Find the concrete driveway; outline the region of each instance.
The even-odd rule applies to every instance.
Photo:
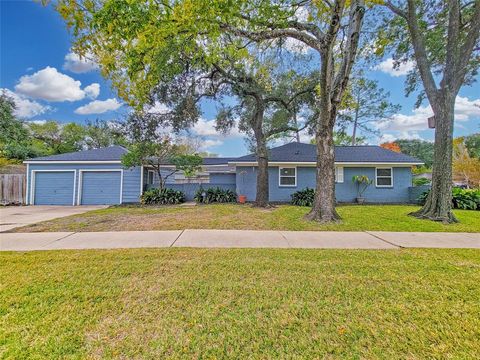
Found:
[[[36,206],[14,206],[0,207],[0,232],[6,231],[14,228],[52,219],[71,215],[80,214],[89,211],[109,207],[104,205],[82,206],[55,206],[47,205],[43,206],[40,205]]]

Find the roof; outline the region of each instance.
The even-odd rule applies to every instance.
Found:
[[[368,145],[366,146],[335,146],[335,162],[340,163],[396,163],[409,163],[416,164],[423,163],[421,160],[404,154],[385,149],[379,146]],[[289,163],[316,162],[316,145],[293,142],[269,150],[269,162],[287,162]],[[250,154],[230,161],[234,163],[240,163],[244,162],[248,163],[257,161],[255,154]]]
[[[43,157],[38,157],[33,159],[29,159],[28,162],[45,161],[60,161],[64,162],[77,161],[121,161],[122,156],[129,150],[121,146],[110,146],[110,147],[88,150],[81,151],[49,156]]]
[[[424,162],[413,157],[386,149],[379,146],[335,146],[335,162],[340,163],[403,163],[420,164]],[[28,160],[28,162],[60,162],[68,162],[87,161],[91,162],[104,161],[121,161],[122,156],[129,150],[121,146],[111,146],[111,147],[75,152],[36,158]],[[293,142],[269,150],[269,162],[306,163],[314,163],[316,160],[316,145]],[[229,163],[247,163],[256,162],[256,154],[250,154],[245,156],[235,158],[231,157],[209,157],[203,159],[203,164],[207,166],[225,166]]]

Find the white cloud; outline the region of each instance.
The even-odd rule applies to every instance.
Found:
[[[206,150],[212,147],[215,147],[223,144],[223,141],[216,139],[218,140],[211,139],[207,139],[203,141],[202,142],[200,148],[202,150]]]
[[[4,92],[5,94],[13,99],[16,105],[16,109],[13,113],[20,118],[31,118],[35,116],[40,115],[53,110],[50,106],[43,105],[35,101],[27,99],[25,97],[15,93],[8,89],[0,89],[0,92]]]
[[[297,53],[302,54],[304,55],[308,53],[310,49],[310,47],[304,43],[296,39],[288,37],[283,41],[283,45],[286,50],[292,53]]]
[[[100,85],[97,83],[93,83],[90,85],[85,87],[84,90],[86,96],[92,99],[96,99],[98,96],[100,92]]]
[[[223,134],[217,131],[215,127],[215,120],[208,120],[200,118],[196,124],[192,127],[192,131],[199,136],[209,136],[225,138],[228,137],[239,137],[244,136],[239,132],[237,124],[233,126],[231,130],[228,134]]]
[[[116,110],[123,105],[117,101],[119,100],[113,98],[105,100],[96,100],[89,103],[83,106],[81,106],[74,111],[77,114],[85,115],[92,114],[99,114],[114,110]]]
[[[94,57],[90,54],[86,54],[86,56],[81,58],[77,53],[69,52],[65,57],[65,61],[63,65],[63,69],[68,70],[74,73],[84,73],[92,71],[98,69],[98,64],[91,60]]]
[[[19,82],[15,87],[16,92],[31,97],[51,101],[59,102],[66,101],[75,101],[83,99],[85,97],[85,93],[81,88],[81,82],[77,81],[70,77],[57,71],[57,68],[47,67],[31,75],[25,75],[20,78]]]
[[[379,145],[380,144],[387,142],[392,142],[398,139],[417,140],[426,140],[421,137],[417,131],[404,131],[400,132],[395,135],[387,133],[383,133],[380,137],[378,141]]]
[[[412,61],[408,61],[405,63],[401,63],[398,67],[394,68],[394,60],[391,58],[387,58],[375,67],[375,70],[379,70],[390,75],[394,77],[404,76],[408,74],[415,66],[415,63]]]
[[[162,114],[167,113],[171,110],[164,104],[156,101],[153,106],[147,107],[146,110],[149,113],[157,113]]]
[[[377,122],[376,126],[378,130],[387,131],[403,131],[424,130],[428,129],[428,118],[434,115],[430,105],[420,107],[414,110],[412,114],[408,115],[400,114],[396,114],[390,118]],[[455,121],[467,121],[473,118],[480,117],[480,99],[470,101],[469,98],[458,96],[455,105]]]

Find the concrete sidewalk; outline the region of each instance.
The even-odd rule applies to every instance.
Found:
[[[388,249],[411,248],[475,248],[480,249],[480,233],[429,233],[407,232],[331,232],[297,231],[209,230],[179,230],[177,231],[143,231],[121,232],[77,232],[23,233],[0,233],[0,251],[21,251],[44,250],[77,249],[149,248],[182,247],[223,248],[299,248],[322,249]]]

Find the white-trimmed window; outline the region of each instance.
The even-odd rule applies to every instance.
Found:
[[[155,171],[153,170],[148,170],[147,183],[147,184],[151,185],[154,184],[155,175]]]
[[[342,167],[335,167],[335,182],[338,183],[343,183],[344,181],[344,168]]]
[[[376,168],[376,187],[393,187],[393,169],[391,168]]]
[[[288,187],[288,186],[295,187],[297,183],[297,172],[295,167],[279,167],[279,186],[283,186]]]

